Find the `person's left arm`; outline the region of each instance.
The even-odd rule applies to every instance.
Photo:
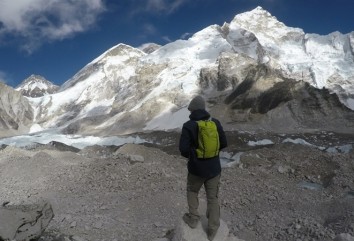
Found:
[[[184,124],[182,130],[181,137],[180,135],[179,148],[180,152],[183,157],[189,158],[190,154],[190,150],[192,145],[192,136],[189,129],[188,129],[186,124]]]

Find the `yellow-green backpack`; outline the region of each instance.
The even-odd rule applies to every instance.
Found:
[[[211,120],[199,120],[201,121],[197,121],[198,127],[198,146],[196,150],[197,156],[199,158],[211,158],[219,155],[219,150],[220,146],[218,130],[215,122]]]

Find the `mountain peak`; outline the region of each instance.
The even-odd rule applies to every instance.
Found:
[[[266,10],[260,6],[257,6],[256,8],[248,12],[260,14],[266,14],[270,16],[272,15]]]
[[[250,11],[246,12],[236,15],[232,22],[236,22],[243,26],[248,27],[259,25],[264,26],[273,27],[271,28],[279,27],[283,28],[287,26],[285,24],[281,22],[269,12],[262,8],[262,7],[259,6],[254,9]]]
[[[49,94],[55,93],[59,88],[58,86],[47,80],[42,76],[33,74],[32,75],[25,79],[21,84],[16,87],[16,90],[21,92],[24,96],[31,97],[40,97]]]
[[[120,43],[112,47],[106,51],[98,57],[88,64],[89,65],[103,61],[108,58],[113,57],[121,56],[121,57],[125,56],[126,57],[140,57],[144,55],[146,55],[146,53],[139,49],[123,43]]]
[[[255,34],[259,38],[261,42],[266,39],[271,40],[275,42],[285,36],[292,35],[304,35],[304,31],[302,29],[298,28],[289,27],[280,21],[266,10],[259,6],[252,10],[236,15],[229,25],[233,26],[235,28],[241,28],[251,32]]]
[[[276,19],[271,13],[259,6],[254,9],[253,10],[241,13],[235,16],[235,18],[240,19],[244,19],[257,18],[253,20],[253,21],[261,19],[265,19],[270,18],[277,20]]]
[[[47,81],[43,76],[34,74],[31,74],[29,77],[24,80],[21,84],[16,87],[17,88],[31,82],[43,82]]]

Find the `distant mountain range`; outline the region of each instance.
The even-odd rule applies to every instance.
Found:
[[[260,7],[251,11],[236,15],[232,21],[221,26],[212,25],[196,33],[187,40],[178,40],[163,46],[152,44],[147,45],[141,50],[121,43],[113,47],[89,63],[59,88],[39,76],[32,76],[14,90],[10,91],[10,87],[0,89],[0,124],[3,128],[2,135],[10,133],[24,133],[55,128],[64,133],[76,133],[98,135],[112,135],[155,130],[172,130],[179,129],[189,114],[186,108],[193,95],[200,94],[206,98],[210,112],[222,120],[227,130],[269,131],[286,132],[327,130],[342,132],[354,132],[354,32],[347,34],[335,32],[325,36],[304,33],[301,29],[288,27]],[[18,101],[3,101],[13,95]]]

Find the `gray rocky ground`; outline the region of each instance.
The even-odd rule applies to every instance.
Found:
[[[9,202],[13,204],[21,203],[27,200],[46,199],[52,204],[55,216],[40,241],[75,241],[171,240],[183,214],[187,209],[185,197],[186,160],[178,155],[177,145],[178,133],[160,133],[140,134],[156,144],[137,145],[127,144],[121,147],[111,146],[102,147],[94,146],[79,150],[57,145],[43,145],[33,146],[29,149],[20,149],[9,146],[0,147],[0,203]],[[240,161],[223,169],[220,196],[222,211],[222,219],[226,222],[231,233],[240,239],[248,241],[275,240],[289,241],[308,240],[330,241],[343,232],[354,237],[354,157],[353,150],[348,153],[331,153],[309,146],[281,142],[285,136],[264,134],[257,136],[247,133],[228,133],[230,146],[224,151],[233,155],[242,151]],[[353,136],[321,133],[317,135],[295,135],[291,138],[300,137],[318,146],[335,146],[354,142]],[[273,141],[273,145],[253,147],[246,145],[247,141],[266,138]],[[205,194],[202,190],[200,197],[205,199]]]

